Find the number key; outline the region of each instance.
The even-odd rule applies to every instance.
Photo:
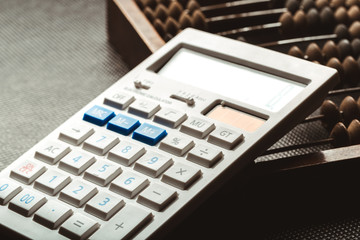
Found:
[[[14,183],[8,179],[4,178],[1,178],[0,181],[0,204],[3,205],[7,204],[8,202],[9,201],[22,190],[22,187],[19,185],[15,183]]]
[[[87,203],[85,207],[85,211],[101,219],[106,221],[111,218],[114,214],[124,206],[124,201],[114,195],[103,192],[99,192],[99,194],[98,194]]]
[[[91,155],[87,153],[82,151],[74,150],[62,159],[59,164],[59,168],[60,168],[75,175],[79,175],[80,174],[97,160]]]
[[[45,197],[43,195],[28,189],[25,189],[21,192],[10,201],[9,205],[9,209],[10,209],[26,217],[29,217],[47,201]]]
[[[70,177],[63,174],[57,171],[53,170],[49,170],[36,180],[34,184],[34,188],[35,188],[46,193],[50,195],[54,195],[56,194],[69,183],[70,183],[71,179]]]
[[[149,184],[149,180],[144,177],[144,176],[136,174],[137,173],[128,172],[124,172],[112,182],[109,189],[114,192],[118,193],[128,198],[132,198],[134,197],[145,188]]]
[[[117,164],[109,161],[101,160],[99,160],[89,168],[84,174],[84,179],[88,180],[101,186],[105,186],[116,177],[120,174],[122,170],[121,169]]]
[[[118,143],[121,141],[114,135],[110,134],[106,132],[98,131],[100,132],[96,132],[85,141],[83,147],[86,150],[101,156],[105,154]]]
[[[75,180],[71,183],[60,192],[59,199],[72,205],[76,207],[80,207],[95,195],[98,191],[96,188],[90,185],[78,180]]]
[[[143,157],[136,162],[135,165],[134,169],[137,171],[141,172],[155,178],[156,177],[157,177],[168,168],[173,164],[173,160],[169,157],[168,157],[151,151],[146,153]]]
[[[126,166],[129,166],[146,152],[144,147],[138,145],[131,142],[123,141],[122,141],[110,151],[107,158],[115,162],[122,164]]]

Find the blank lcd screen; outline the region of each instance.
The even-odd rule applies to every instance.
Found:
[[[220,59],[213,57],[194,51],[184,48],[180,48],[173,56],[158,72],[159,75],[203,89],[207,91],[219,94],[251,105],[266,110],[273,112],[277,112],[302,91],[305,86],[304,84],[287,79],[274,75]]]

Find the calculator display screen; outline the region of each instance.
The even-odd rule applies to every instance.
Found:
[[[158,72],[159,75],[191,85],[205,90],[238,100],[271,112],[277,112],[302,91],[305,86],[304,84],[297,82],[264,72],[240,65],[184,48],[180,48],[172,57]]]

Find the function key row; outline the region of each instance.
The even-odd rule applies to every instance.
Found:
[[[243,141],[243,134],[234,131],[223,127],[217,127],[212,123],[202,119],[193,117],[188,118],[186,115],[174,110],[165,110],[159,112],[159,115],[155,115],[154,121],[169,126],[181,125],[180,131],[191,136],[202,139],[209,135],[208,142],[217,145],[226,149],[232,149],[238,145],[239,143]],[[140,124],[139,120],[122,114],[115,115],[113,111],[100,106],[95,105],[84,114],[83,120],[87,121],[94,124],[102,126],[106,124],[107,129],[114,131],[123,135],[128,135],[133,133],[132,138],[153,146],[162,140],[167,134],[166,130],[147,123]],[[138,113],[129,110],[130,113]],[[171,124],[168,122],[175,123],[177,124]],[[172,122],[168,120],[172,118]]]

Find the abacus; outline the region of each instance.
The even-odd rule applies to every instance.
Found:
[[[187,27],[192,27],[223,36],[247,42],[337,69],[342,80],[335,89],[330,92],[320,109],[306,119],[276,144],[256,160],[256,169],[270,169],[274,172],[336,162],[349,158],[354,149],[351,145],[360,144],[360,101],[359,97],[360,63],[360,0],[354,0],[131,0],[127,1],[115,0],[108,0],[108,30],[109,40],[122,55],[131,67],[135,66],[143,59],[155,51],[174,36]]]

